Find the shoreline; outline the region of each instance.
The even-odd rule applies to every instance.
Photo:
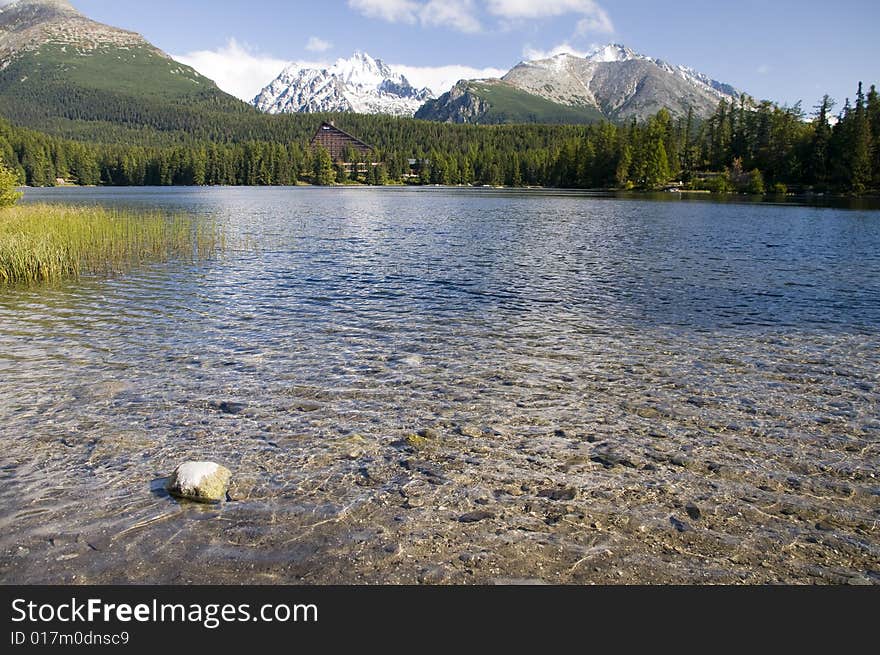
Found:
[[[604,194],[645,196],[668,195],[672,196],[681,195],[707,196],[714,198],[745,198],[764,199],[785,198],[803,200],[820,200],[824,199],[880,201],[880,192],[873,191],[858,195],[827,193],[792,193],[778,194],[774,193],[756,194],[733,192],[725,192],[721,193],[698,189],[660,189],[656,190],[607,188],[587,188],[540,186],[453,185],[392,183],[381,185],[373,185],[357,183],[320,185],[301,182],[294,185],[87,185],[69,184],[45,186],[17,186],[17,190],[24,192],[38,190],[66,189],[271,189],[315,188],[322,189],[410,189],[465,189],[543,191],[554,191],[590,194]]]
[[[847,196],[808,194],[767,195],[761,196],[734,193],[720,194],[702,191],[655,191],[592,189],[575,189],[559,187],[494,187],[484,186],[394,185],[375,186],[363,185],[341,185],[319,186],[307,184],[299,184],[295,186],[233,186],[229,185],[203,186],[180,185],[176,186],[86,186],[68,185],[56,187],[19,187],[25,194],[21,201],[26,204],[43,201],[55,201],[50,197],[56,192],[60,194],[73,192],[70,198],[75,199],[77,191],[119,192],[121,196],[141,190],[146,193],[163,192],[180,193],[188,190],[201,192],[215,190],[262,191],[306,190],[383,191],[393,192],[414,191],[443,191],[456,192],[552,195],[604,199],[616,199],[642,201],[683,202],[699,202],[721,204],[745,204],[773,206],[807,207],[880,211],[880,195]]]

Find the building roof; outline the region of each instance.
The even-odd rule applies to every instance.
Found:
[[[328,150],[332,159],[336,162],[345,162],[345,152],[350,148],[362,155],[370,155],[375,149],[359,139],[338,128],[331,123],[323,122],[317,131],[311,143],[313,148],[321,146]]]

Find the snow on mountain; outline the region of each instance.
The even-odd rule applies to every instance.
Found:
[[[636,59],[648,59],[646,57],[639,55],[628,47],[618,44],[610,44],[594,49],[586,58],[597,63],[608,63],[628,61]]]
[[[259,109],[272,114],[289,113],[350,112],[369,114],[388,114],[400,116],[412,116],[425,101],[434,96],[430,89],[415,89],[404,75],[395,71],[380,60],[361,52],[356,52],[350,59],[338,59],[332,67],[322,69],[306,67],[295,63],[289,66],[253,100],[253,104]]]
[[[616,63],[634,61],[640,61],[651,62],[660,68],[700,86],[706,86],[715,91],[719,100],[724,96],[738,96],[738,91],[730,85],[719,82],[689,67],[672,65],[660,59],[650,57],[636,52],[627,46],[615,43],[597,47],[584,58],[593,63]],[[558,55],[563,58],[571,55]]]
[[[504,76],[503,81],[527,92],[560,104],[571,106],[595,107],[612,119],[644,118],[665,107],[675,115],[685,115],[690,108],[699,116],[711,115],[721,99],[733,99],[739,94],[732,86],[714,80],[685,66],[678,66],[637,53],[624,45],[610,44],[596,49],[584,57],[568,54],[559,54],[551,58],[521,63]]]

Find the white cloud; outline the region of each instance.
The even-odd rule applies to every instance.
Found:
[[[569,54],[577,57],[584,58],[588,57],[592,53],[589,51],[580,50],[572,46],[567,41],[548,50],[544,50],[527,46],[523,49],[523,58],[528,61],[547,59],[554,57],[561,54]]]
[[[379,19],[393,23],[406,23],[411,24],[420,23],[424,26],[437,27],[447,27],[466,33],[480,32],[482,27],[477,17],[473,0],[431,0],[418,2],[413,0],[348,0],[348,6],[367,17]]]
[[[447,26],[462,32],[469,33],[479,32],[482,28],[480,21],[476,18],[472,0],[431,0],[419,10],[419,17],[422,24],[430,26]]]
[[[448,27],[466,33],[475,33],[482,30],[476,0],[348,0],[348,6],[366,17],[380,19],[389,22]],[[580,17],[576,24],[576,34],[581,35],[589,33],[614,33],[614,25],[608,13],[594,0],[485,0],[481,3],[488,13],[498,18],[502,26],[524,20],[557,17],[572,14]]]
[[[436,94],[440,95],[448,91],[459,81],[465,79],[476,79],[497,78],[504,75],[509,71],[496,68],[478,68],[461,65],[450,65],[430,67],[419,67],[404,65],[392,65],[393,69],[404,74],[413,86],[420,88],[428,87]]]
[[[575,32],[579,35],[583,35],[591,33],[600,33],[609,34],[613,33],[615,29],[609,15],[599,7],[596,13],[585,17],[578,21]]]
[[[607,12],[594,0],[487,0],[487,9],[492,14],[507,20],[548,18],[572,14],[582,16],[577,25],[577,34],[583,34],[589,32],[610,33],[614,31],[613,23]]]
[[[249,102],[287,66],[289,62],[252,51],[238,43],[235,39],[230,39],[226,46],[213,51],[207,50],[191,52],[181,55],[172,55],[174,59],[192,67],[205,76],[215,81],[221,89],[243,100]]]
[[[771,70],[770,66],[766,64],[763,64],[758,67],[757,72],[759,74],[764,75],[768,74]]]
[[[305,47],[307,51],[319,53],[329,51],[333,46],[333,44],[318,37],[313,36],[308,41]]]
[[[419,3],[409,0],[349,0],[348,6],[368,17],[381,19],[392,23],[399,22],[412,23],[416,22],[418,12],[420,8]]]
[[[210,51],[200,51],[179,55],[174,55],[174,59],[192,67],[216,82],[221,89],[249,103],[261,90],[278,76],[291,62],[253,51],[231,38],[226,46]],[[390,64],[393,69],[402,73],[417,88],[427,87],[437,94],[446,93],[461,79],[477,79],[502,77],[508,70],[496,68],[479,68],[456,64],[424,67]],[[296,65],[306,68],[327,68],[333,64],[327,61],[298,61]]]

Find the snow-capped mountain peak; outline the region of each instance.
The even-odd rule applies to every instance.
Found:
[[[730,100],[737,96],[737,91],[732,86],[718,82],[685,66],[677,66],[641,54],[621,44],[609,44],[595,49],[586,55],[560,54],[554,57],[521,63],[502,78],[504,82],[526,92],[564,106],[592,108],[615,120],[623,120],[632,118],[645,119],[664,107],[676,116],[686,115],[691,109],[699,116],[711,116],[721,99]]]
[[[610,44],[594,49],[586,58],[597,63],[605,63],[622,62],[637,59],[646,59],[646,57],[638,54],[630,48],[620,44]]]
[[[380,60],[375,59],[368,54],[358,51],[349,59],[340,58],[335,63],[332,69],[336,75],[346,83],[364,86],[378,86],[385,79],[395,76],[393,72]]]
[[[412,116],[425,101],[434,95],[429,89],[415,89],[404,75],[366,53],[358,51],[348,59],[340,58],[333,65],[326,68],[307,67],[296,63],[291,64],[253,100],[256,107],[269,113],[353,112],[371,114],[388,114],[404,116]]]

